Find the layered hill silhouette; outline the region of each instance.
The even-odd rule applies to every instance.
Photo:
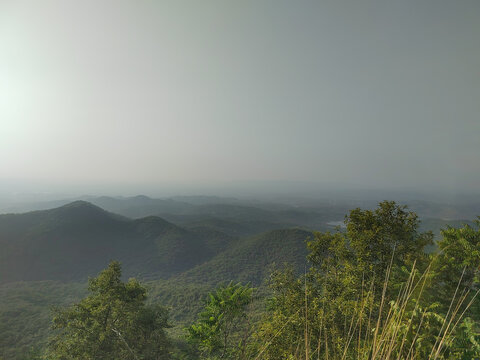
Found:
[[[213,230],[184,229],[155,216],[132,220],[106,211],[85,201],[77,201],[58,208],[21,214],[0,215],[0,282],[39,280],[79,280],[94,275],[113,259],[122,261],[126,276],[153,277],[165,278],[188,269],[207,260],[225,248],[235,238]]]
[[[211,280],[237,279],[256,280],[263,276],[266,266],[272,263],[303,261],[305,249],[304,241],[310,234],[302,230],[275,230],[251,237],[241,237],[250,233],[268,230],[275,225],[267,222],[256,223],[251,217],[244,223],[218,219],[192,222],[186,227],[179,226],[157,216],[132,219],[109,212],[86,201],[77,201],[54,209],[35,211],[22,214],[0,214],[0,283],[45,280],[80,281],[94,275],[114,259],[123,263],[125,277],[135,276],[144,279],[165,279],[175,276],[181,276],[196,281],[209,274]],[[207,206],[209,211],[240,212],[243,218],[247,217],[245,208],[227,207]],[[253,214],[263,213],[261,209],[256,209]]]
[[[8,359],[20,358],[33,345],[43,346],[49,334],[50,308],[55,305],[64,306],[78,299],[85,292],[86,277],[96,275],[113,259],[121,261],[125,278],[136,277],[148,283],[151,299],[171,307],[171,318],[183,323],[192,319],[201,304],[201,298],[219,282],[238,281],[248,281],[255,285],[260,284],[271,269],[272,264],[294,263],[297,268],[303,267],[305,251],[305,240],[310,233],[298,229],[269,231],[253,236],[242,236],[274,225],[265,222],[228,220],[210,217],[205,221],[195,220],[186,227],[176,225],[158,216],[150,216],[132,219],[107,211],[86,201],[76,201],[56,208],[25,213],[0,215],[0,352]],[[246,210],[227,207],[206,206],[209,210],[220,209],[231,216],[231,212],[247,217]]]
[[[178,325],[172,330],[181,333],[181,327],[192,321],[202,305],[202,300],[208,292],[220,283],[243,281],[266,291],[263,285],[271,271],[288,263],[299,272],[304,270],[306,250],[305,242],[313,233],[304,229],[331,230],[341,222],[343,208],[299,208],[268,204],[253,206],[230,199],[228,203],[218,204],[221,199],[210,197],[159,199],[138,196],[130,198],[96,197],[86,201],[74,201],[54,208],[25,213],[0,215],[0,353],[7,359],[18,359],[34,344],[44,345],[49,334],[50,306],[71,304],[84,294],[87,276],[96,276],[113,259],[121,261],[125,278],[136,277],[149,286],[149,299],[169,307],[171,319]],[[432,230],[437,234],[439,228],[463,222],[436,218],[423,220],[421,231]]]
[[[151,216],[158,216],[168,221],[187,227],[206,226],[234,236],[248,236],[275,229],[298,226],[319,229],[327,222],[333,220],[341,220],[346,210],[340,207],[322,206],[317,208],[305,207],[300,208],[292,205],[238,200],[233,198],[223,198],[208,196],[188,196],[158,199],[141,195],[130,197],[116,197],[102,196],[98,197],[86,196],[76,200],[87,201],[108,211],[135,219]],[[42,210],[55,208],[70,203],[75,200],[59,200],[55,201],[32,203],[19,203],[14,206],[0,208],[0,212],[8,212],[23,213],[30,210]]]

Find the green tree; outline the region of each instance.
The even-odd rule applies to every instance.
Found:
[[[146,290],[136,279],[131,279],[127,282],[121,282],[121,267],[119,262],[114,261],[95,278],[89,279],[89,287],[90,295],[68,309],[56,309],[53,320],[53,328],[56,334],[50,341],[47,359],[75,359],[95,360],[100,359],[108,360],[131,359],[169,359],[169,343],[164,329],[169,327],[167,310],[159,306],[146,306]]]
[[[450,286],[443,286],[439,288],[436,296],[448,297],[452,292],[456,286],[459,279],[461,278],[461,284],[469,289],[474,291],[478,289],[480,284],[480,220],[475,220],[475,226],[465,225],[461,228],[448,227],[441,231],[442,239],[438,242],[439,254],[435,257],[434,262],[435,270],[437,274],[437,278],[441,283]],[[443,291],[447,293],[441,293]]]
[[[418,233],[418,216],[393,202],[381,202],[376,210],[352,210],[346,217],[346,231],[316,233],[314,239],[307,243],[311,268],[300,278],[291,270],[274,273],[270,282],[274,295],[270,300],[268,316],[260,325],[255,335],[258,340],[258,359],[474,359],[480,358],[480,301],[474,301],[480,294],[480,220],[475,225],[442,230],[442,238],[438,243],[438,252],[428,255],[423,249],[432,243],[432,233]]]
[[[244,358],[248,339],[250,335],[250,325],[247,316],[246,309],[252,300],[253,289],[247,285],[229,283],[227,286],[220,286],[213,292],[209,293],[204,309],[198,316],[198,320],[187,329],[189,341],[197,346],[203,356],[212,359],[223,359]]]
[[[460,228],[448,227],[441,231],[442,238],[438,243],[439,252],[434,256],[432,263],[432,284],[432,291],[427,294],[429,301],[437,305],[437,311],[441,313],[447,313],[450,305],[455,306],[462,303],[461,310],[471,301],[471,307],[464,313],[464,318],[445,345],[445,353],[453,359],[480,359],[480,301],[472,301],[480,296],[480,217],[473,226],[465,225]]]
[[[358,351],[366,348],[365,339],[376,325],[371,319],[385,319],[390,309],[389,301],[395,299],[403,284],[409,279],[410,270],[415,262],[416,269],[425,269],[429,262],[428,255],[423,251],[426,245],[432,244],[433,237],[432,233],[418,233],[419,220],[416,214],[393,202],[384,201],[374,210],[353,209],[345,218],[346,231],[315,233],[313,240],[306,243],[309,250],[308,260],[311,266],[304,276],[296,277],[292,271],[273,273],[271,284],[274,294],[269,304],[270,312],[256,334],[259,341],[263,358],[268,359],[309,357],[314,353],[316,358],[334,358],[350,357],[349,350]],[[352,342],[356,346],[349,346]]]

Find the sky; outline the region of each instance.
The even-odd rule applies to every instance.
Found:
[[[30,189],[46,191],[66,190],[139,193],[146,189],[229,186],[224,184],[280,182],[356,186],[365,188],[434,190],[450,192],[480,192],[480,0],[417,0],[219,1],[30,0],[0,0],[0,186],[11,191]]]

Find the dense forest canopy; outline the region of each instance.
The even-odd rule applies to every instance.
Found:
[[[38,317],[32,312],[42,331],[38,341],[31,333],[30,349],[24,346],[16,351],[7,345],[23,320],[11,322],[13,313],[0,311],[2,318],[11,323],[10,335],[0,327],[6,336],[3,358],[44,359],[283,359],[469,359],[480,356],[480,308],[476,299],[479,287],[480,249],[480,222],[457,227],[445,227],[433,248],[434,234],[420,231],[420,220],[417,214],[394,202],[384,201],[374,209],[353,209],[345,218],[345,227],[321,231],[279,230],[241,240],[230,238],[225,242],[201,240],[216,253],[209,260],[169,279],[126,280],[122,275],[120,263],[114,262],[90,280],[87,289],[79,283],[42,282],[36,290],[27,283],[6,283],[0,297],[14,301],[36,297],[44,286],[52,290],[39,300],[57,304],[55,312]],[[157,228],[168,235],[172,229],[183,234],[191,234],[174,225],[154,219],[140,221],[140,232],[159,235]],[[107,214],[94,208],[98,218],[131,226],[130,220]],[[60,289],[70,296],[68,301],[53,301]],[[72,208],[85,218],[85,209],[81,203]],[[58,221],[59,215],[48,213],[48,221]],[[24,294],[15,300],[11,294]]]

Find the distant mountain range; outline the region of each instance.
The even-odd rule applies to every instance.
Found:
[[[48,209],[0,215],[0,355],[9,360],[21,358],[32,345],[44,345],[49,333],[50,309],[52,305],[67,305],[84,294],[87,277],[94,276],[114,259],[121,261],[125,278],[136,277],[148,285],[150,301],[156,301],[170,308],[171,317],[177,326],[173,331],[181,332],[182,326],[192,320],[202,304],[201,300],[207,292],[220,283],[235,281],[248,282],[264,291],[263,284],[273,269],[289,264],[298,271],[304,271],[306,250],[305,241],[313,236],[313,230],[332,231],[348,211],[345,205],[323,204],[298,206],[270,203],[250,202],[212,197],[179,197],[167,199],[151,199],[144,195],[130,198],[95,197],[71,202],[63,201],[39,204],[35,206]],[[466,221],[432,217],[422,219],[421,231],[432,230],[438,235],[439,229],[448,225],[459,226]],[[418,201],[415,205],[425,214],[453,213],[446,208]]]
[[[109,260],[116,259],[122,262],[126,276],[135,276],[146,279],[165,279],[196,267],[197,274],[210,265],[213,269],[206,272],[219,272],[222,257],[229,257],[233,262],[240,261],[239,249],[245,249],[246,245],[256,247],[258,253],[264,253],[261,243],[267,238],[276,238],[279,244],[294,235],[288,232],[278,233],[264,233],[272,230],[299,228],[306,230],[324,230],[333,229],[332,220],[342,219],[344,210],[341,206],[332,211],[327,208],[310,209],[268,204],[258,207],[236,204],[233,198],[230,203],[215,203],[216,198],[196,197],[189,203],[175,199],[151,199],[144,195],[130,198],[97,197],[88,201],[77,201],[48,210],[41,210],[20,214],[0,214],[0,283],[16,281],[43,280],[80,280],[95,274],[107,265]],[[292,253],[302,260],[304,243],[284,243],[280,250],[273,256],[272,261],[283,259],[292,260]],[[425,219],[421,230],[437,230],[446,225],[460,225],[462,221],[450,221],[443,219]],[[301,234],[302,242],[309,234],[305,232]],[[203,264],[211,260],[215,265]],[[267,259],[273,254],[264,254]],[[235,271],[236,276],[242,272]]]
[[[116,259],[122,262],[127,276],[152,277],[167,277],[186,270],[209,259],[227,246],[235,238],[214,230],[197,229],[184,229],[158,217],[151,216],[140,219],[132,220],[106,211],[88,202],[77,201],[58,208],[21,214],[0,215],[0,282],[7,282],[25,280],[79,280],[95,274],[107,265],[110,260]]]
[[[260,258],[268,261],[302,259],[304,255],[304,241],[309,233],[295,229],[295,240],[289,246],[290,235],[287,230],[273,232],[251,238],[239,239],[243,235],[282,226],[282,222],[271,223],[270,211],[227,205],[201,205],[202,212],[209,215],[204,222],[196,219],[189,226],[181,227],[156,216],[149,216],[137,219],[131,219],[107,211],[86,201],[76,201],[57,208],[18,214],[5,214],[0,216],[0,283],[19,281],[44,280],[61,280],[66,281],[81,280],[96,274],[112,259],[122,261],[125,276],[135,276],[145,279],[168,278],[201,265],[205,268],[208,260],[215,261],[210,267],[217,268],[223,259],[229,258],[235,262],[242,261],[241,249],[253,248],[245,255],[250,261]],[[274,252],[265,253],[266,249],[275,249],[274,238],[283,245]],[[237,221],[216,219],[215,215],[227,216]],[[270,245],[263,245],[267,238]],[[256,222],[256,216],[263,219]],[[257,263],[263,265],[265,261]]]
[[[205,196],[175,196],[167,198],[153,198],[143,195],[139,195],[131,197],[91,196],[84,196],[51,201],[9,201],[0,200],[0,213],[22,213],[30,211],[56,208],[78,200],[87,201],[108,211],[132,218],[140,218],[152,215],[159,216],[174,222],[189,222],[197,220],[206,220],[211,218],[228,220],[243,221],[250,219],[275,223],[301,224],[314,227],[329,220],[336,221],[342,220],[344,215],[350,210],[357,207],[364,208],[375,208],[378,202],[386,199],[395,201],[396,197],[382,197],[377,200],[363,198],[359,193],[357,197],[338,197],[339,194],[331,194],[331,198],[326,197],[322,199],[308,198],[280,198],[275,200],[249,199],[239,199],[231,197]],[[461,197],[450,202],[440,202],[423,200],[413,197],[407,200],[403,198],[396,199],[398,203],[406,204],[422,218],[435,218],[447,220],[454,220],[473,219],[480,214],[480,198],[473,196],[469,198]]]

